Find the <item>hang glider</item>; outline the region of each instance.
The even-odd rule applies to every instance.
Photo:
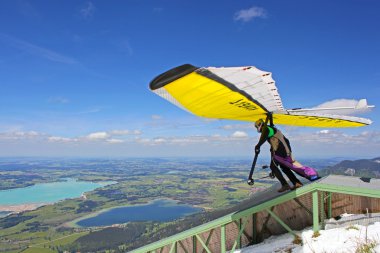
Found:
[[[150,88],[153,92],[164,98],[179,107],[201,117],[236,120],[249,121],[253,122],[261,118],[266,118],[269,114],[274,124],[314,127],[358,127],[372,124],[371,120],[363,118],[333,114],[327,113],[331,110],[343,112],[348,109],[353,110],[361,110],[373,107],[367,105],[366,99],[360,100],[355,107],[324,108],[308,109],[284,109],[280,96],[270,72],[262,71],[253,66],[241,67],[205,67],[199,68],[189,64],[185,64],[172,69],[158,76],[150,82]]]

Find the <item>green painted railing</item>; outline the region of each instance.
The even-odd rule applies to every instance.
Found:
[[[288,225],[279,218],[272,210],[273,207],[304,195],[310,193],[312,194],[312,211],[306,210],[309,214],[311,212],[313,219],[313,230],[317,232],[320,228],[319,223],[319,211],[324,202],[323,197],[319,203],[319,192],[327,192],[328,217],[331,217],[331,193],[338,193],[371,197],[380,198],[380,190],[376,188],[365,188],[358,186],[335,185],[330,183],[326,183],[322,180],[307,185],[274,198],[266,202],[254,206],[241,211],[232,213],[204,224],[185,231],[148,245],[131,251],[132,253],[159,252],[164,246],[170,246],[170,253],[177,252],[178,242],[183,251],[190,253],[184,246],[181,241],[188,238],[192,238],[193,246],[193,253],[195,253],[197,243],[200,243],[206,252],[211,253],[208,247],[209,237],[205,243],[199,234],[217,229],[220,229],[220,235],[221,252],[224,253],[228,250],[234,250],[240,246],[240,239],[243,233],[249,217],[257,213],[265,210],[283,227],[289,232],[295,234]],[[226,225],[233,222],[237,222],[239,230],[239,232],[231,249],[227,249],[226,242]],[[253,241],[255,242],[256,238],[254,224],[253,233]],[[337,176],[328,176],[332,178]]]

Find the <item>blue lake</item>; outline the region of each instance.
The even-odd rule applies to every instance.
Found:
[[[67,179],[67,181],[48,183],[37,184],[29,187],[12,189],[8,190],[4,190],[0,191],[0,205],[18,205],[22,204],[43,203],[52,203],[69,198],[73,198],[80,197],[82,193],[93,190],[100,187],[110,184],[115,182],[96,182],[78,181],[74,179]]]
[[[192,207],[188,205],[178,204],[176,201],[164,199],[160,199],[151,202],[147,204],[114,208],[100,213],[94,217],[84,219],[77,222],[76,224],[82,227],[104,226],[108,226],[114,224],[118,224],[125,223],[133,221],[170,221],[192,214],[202,211],[204,209]]]

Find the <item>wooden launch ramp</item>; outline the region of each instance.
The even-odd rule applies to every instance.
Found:
[[[177,234],[159,241],[131,251],[137,253],[153,252],[158,253],[203,253],[226,252],[257,243],[272,235],[276,235],[288,232],[297,237],[297,230],[301,230],[308,226],[312,226],[314,231],[324,230],[324,222],[326,218],[334,217],[343,213],[368,213],[380,212],[380,179],[373,179],[334,175],[331,175],[292,191],[280,194],[276,190],[275,186],[254,195],[247,208],[234,212],[212,221]]]

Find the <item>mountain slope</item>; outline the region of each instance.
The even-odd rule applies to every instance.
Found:
[[[319,173],[323,176],[330,174],[347,175],[361,177],[380,178],[380,157],[371,159],[349,160],[345,160],[333,166],[327,168]]]

